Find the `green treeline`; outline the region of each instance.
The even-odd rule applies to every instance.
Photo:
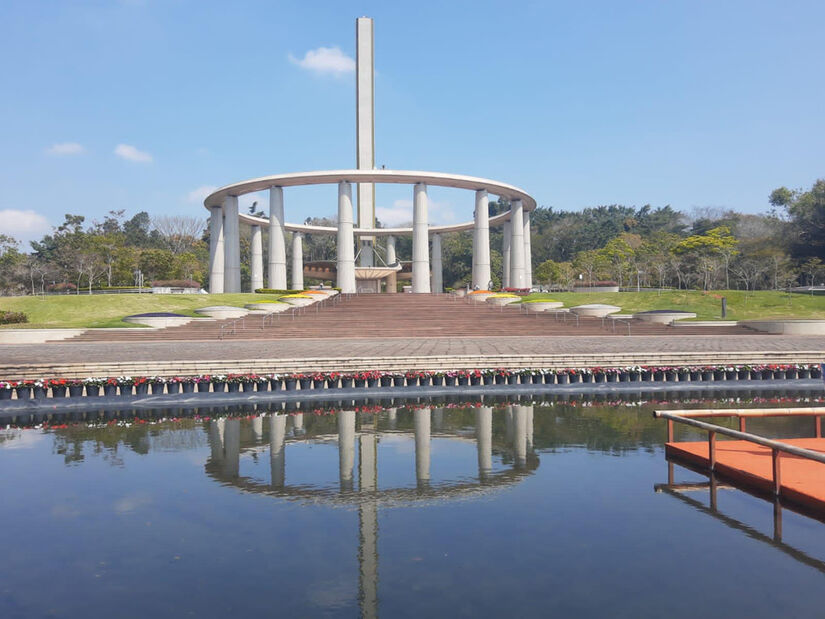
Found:
[[[821,284],[825,254],[825,180],[817,180],[809,190],[776,189],[770,196],[771,212],[757,215],[707,209],[688,216],[669,207],[598,206],[573,213],[539,206],[531,215],[531,237],[534,284],[568,290],[576,283],[610,281],[625,287],[670,287],[684,289],[782,289],[797,285]],[[208,276],[209,233],[205,218],[178,216],[151,217],[142,211],[127,219],[123,211],[112,211],[101,221],[87,222],[83,215],[67,214],[63,222],[24,252],[16,239],[0,233],[0,294],[26,294],[136,285],[139,277],[146,284],[156,280],[189,279],[206,285]],[[472,265],[472,232],[444,234],[442,242],[445,286],[456,287],[470,282]],[[304,260],[336,260],[335,240],[332,236],[307,234],[304,241]],[[502,234],[500,227],[490,231],[493,286],[500,287]],[[241,261],[244,290],[249,280],[250,229],[241,225]],[[397,240],[397,255],[402,260],[411,260],[411,239],[402,237]],[[490,204],[491,217],[508,209],[509,204],[502,200]],[[311,218],[304,223],[335,226],[335,219]],[[268,244],[264,230],[264,254]]]

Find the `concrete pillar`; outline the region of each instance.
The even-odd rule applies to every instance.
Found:
[[[240,293],[240,252],[238,206],[238,198],[234,196],[226,196],[223,207],[224,215],[224,247],[225,251],[224,266],[224,291],[228,293]]]
[[[251,225],[251,262],[250,266],[251,274],[250,292],[254,292],[256,289],[263,288],[264,281],[263,274],[262,232],[260,225]]]
[[[281,290],[287,289],[286,250],[285,251],[283,187],[273,186],[270,190],[270,210],[268,276],[269,288]]]
[[[353,489],[353,474],[355,442],[355,429],[356,415],[355,411],[340,411],[337,416],[338,434],[339,464],[339,478],[341,491]]]
[[[292,239],[292,289],[303,290],[304,286],[303,271],[303,247],[302,245],[303,233],[294,231]]]
[[[222,206],[210,207],[210,258],[209,281],[209,292],[215,294],[224,292],[224,262],[225,258],[224,253],[224,233],[223,210]]]
[[[474,228],[473,243],[472,284],[473,289],[486,289],[491,279],[490,262],[489,227],[489,198],[486,190],[477,190],[475,194]]]
[[[269,429],[270,449],[271,485],[274,489],[283,488],[285,484],[285,444],[286,424],[287,416],[282,414],[274,414],[269,417],[270,425]]]
[[[523,406],[515,406],[513,411],[514,425],[514,459],[517,468],[524,468],[526,464],[527,448],[527,407]]]
[[[476,421],[476,431],[478,463],[479,478],[483,480],[492,470],[492,421],[493,411],[492,407],[481,407],[476,409],[475,413]]]
[[[430,478],[430,454],[431,420],[430,409],[426,408],[414,410],[415,459],[416,467],[416,478],[419,485],[428,485]]]
[[[357,18],[356,23],[356,130],[357,170],[375,170],[374,143],[374,53],[373,20],[369,18]],[[359,228],[371,229],[375,227],[375,185],[371,183],[358,183],[357,188]],[[374,237],[361,236],[360,241],[359,265],[363,267],[374,266]]]
[[[527,447],[528,451],[533,449],[534,444],[533,440],[534,434],[534,406],[530,405],[525,407],[527,414]]]
[[[356,292],[354,249],[352,190],[351,182],[343,181],[338,184],[338,217],[337,240],[337,286],[341,288],[342,293],[352,294]]]
[[[210,455],[212,462],[219,463],[223,461],[223,429],[225,420],[222,418],[211,420],[209,427],[209,433]]]
[[[513,200],[511,203],[511,228],[510,287],[515,288],[525,288],[524,273],[524,235],[523,206],[521,200]]]
[[[413,239],[412,244],[413,261],[412,266],[412,293],[430,293],[431,289],[430,284],[429,252],[428,243],[428,201],[426,184],[417,182],[414,187]]]
[[[503,224],[502,231],[502,288],[506,288],[510,287],[511,253],[511,222],[508,221]]]
[[[396,246],[396,236],[387,236],[386,239],[386,262],[388,266],[392,266],[397,261]]]
[[[443,293],[443,277],[442,254],[442,242],[441,235],[436,233],[432,235],[432,292],[437,293]]]
[[[532,265],[531,244],[530,211],[524,211],[523,216],[523,229],[524,251],[524,288],[532,288]]]

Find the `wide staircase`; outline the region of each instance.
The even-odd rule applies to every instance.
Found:
[[[741,327],[673,327],[652,324],[633,319],[617,321],[538,312],[526,312],[519,306],[494,307],[486,303],[448,295],[412,294],[362,294],[342,296],[339,300],[290,312],[266,316],[252,314],[242,319],[216,320],[197,320],[182,326],[163,329],[90,330],[70,341],[157,341],[260,340],[289,338],[430,337],[549,336],[696,335],[746,335],[754,332]]]

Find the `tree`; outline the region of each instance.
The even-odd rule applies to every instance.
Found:
[[[735,249],[738,242],[730,233],[730,229],[726,226],[721,226],[708,230],[706,234],[692,235],[684,239],[674,247],[673,252],[687,258],[692,258],[695,262],[697,279],[701,281],[704,290],[710,289],[714,272],[718,268],[720,259],[724,260],[727,268],[730,258],[737,253]]]
[[[162,240],[165,247],[175,255],[188,252],[202,235],[205,227],[205,221],[197,217],[175,215],[155,217],[152,221],[152,228]]]
[[[800,259],[815,257],[825,259],[825,179],[818,179],[808,191],[797,190],[793,191],[781,186],[770,194],[770,203],[776,208],[781,208],[785,210],[790,220],[793,240],[791,250],[791,256]]]

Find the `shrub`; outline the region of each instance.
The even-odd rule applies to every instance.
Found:
[[[4,311],[0,309],[0,324],[15,324],[26,323],[28,322],[28,318],[26,314],[22,312]]]
[[[63,282],[50,285],[46,288],[50,291],[55,292],[75,291],[77,288],[75,284],[67,282]]]
[[[299,294],[304,291],[301,289],[278,289],[260,288],[255,290],[255,293],[260,294],[283,294],[281,295],[290,294]]]
[[[177,279],[173,280],[160,280],[152,281],[152,287],[164,287],[187,288],[199,288],[201,287],[200,283],[190,279]]]

